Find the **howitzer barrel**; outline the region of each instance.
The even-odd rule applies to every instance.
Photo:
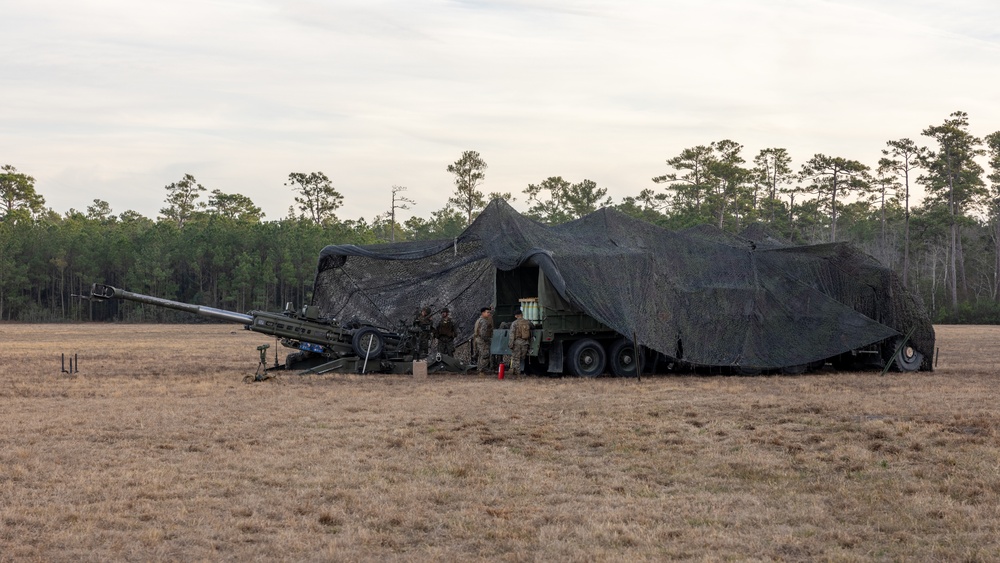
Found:
[[[253,316],[246,314],[209,307],[190,304],[169,300],[131,292],[103,284],[92,284],[91,298],[99,300],[119,299],[138,302],[182,311],[226,321],[250,325],[253,321]]]

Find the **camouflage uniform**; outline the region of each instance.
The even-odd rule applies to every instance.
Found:
[[[512,351],[511,364],[511,376],[519,376],[521,373],[521,365],[527,356],[529,350],[532,326],[531,322],[519,316],[512,324],[510,328],[509,345]]]
[[[445,355],[454,356],[454,339],[456,335],[456,329],[453,321],[448,315],[448,309],[442,310],[442,317],[440,322],[435,329],[435,335],[438,340],[438,352]]]
[[[478,355],[477,369],[479,374],[483,374],[487,372],[491,369],[491,357],[490,350],[492,337],[494,329],[492,320],[488,315],[479,317],[474,326],[473,339],[474,345]]]
[[[433,328],[433,323],[429,309],[425,307],[416,315],[413,324],[417,331],[417,353],[418,357],[426,357],[429,353],[431,335]]]

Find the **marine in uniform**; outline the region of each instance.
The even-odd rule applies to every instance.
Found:
[[[490,307],[483,307],[481,310],[481,315],[476,321],[474,326],[473,337],[474,346],[478,357],[477,366],[478,373],[482,375],[488,372],[491,368],[491,358],[490,349],[492,337],[494,329]]]
[[[426,357],[429,353],[429,349],[433,328],[433,321],[429,307],[423,307],[415,317],[413,324],[417,331],[417,349],[418,357]]]
[[[450,317],[449,308],[444,308],[441,312],[441,319],[435,330],[435,335],[438,340],[438,352],[445,355],[454,356],[454,339],[456,335],[456,328],[454,323]]]
[[[530,344],[532,326],[531,322],[523,318],[523,312],[519,309],[515,311],[515,321],[511,324],[508,343],[512,351],[511,368],[511,376],[520,376],[522,363],[527,356],[529,350]]]

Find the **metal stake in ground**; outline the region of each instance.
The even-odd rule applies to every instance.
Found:
[[[74,356],[69,359],[69,370],[66,369],[66,362],[65,353],[61,353],[61,373],[71,374],[78,373],[78,354],[74,354]]]

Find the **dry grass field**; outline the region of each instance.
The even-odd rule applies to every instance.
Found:
[[[241,381],[256,368],[256,346],[271,339],[224,325],[0,325],[0,414],[0,560],[664,560],[1000,560],[1000,439],[998,399],[1000,327],[938,327],[939,367],[933,374],[825,373],[775,377],[652,376],[634,380],[529,378],[513,381],[441,374],[417,381],[405,376],[286,376],[253,385]],[[79,374],[60,374],[60,353],[79,354]]]

